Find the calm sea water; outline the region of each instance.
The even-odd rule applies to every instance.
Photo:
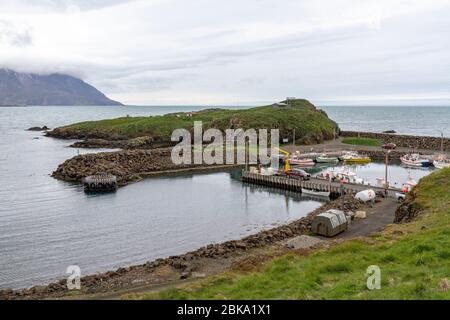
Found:
[[[442,131],[446,137],[450,137],[450,107],[420,107],[416,106],[410,107],[392,107],[388,106],[374,107],[340,107],[335,106],[331,107],[319,107],[327,112],[328,116],[334,120],[339,124],[340,128],[344,130],[359,131],[380,132],[388,130],[394,130],[400,134],[422,135],[429,136],[440,136]]]
[[[220,242],[240,237],[300,218],[321,205],[319,201],[280,191],[242,185],[230,172],[162,178],[153,178],[122,188],[116,194],[98,195],[86,195],[80,186],[55,180],[48,175],[61,163],[76,155],[78,150],[67,147],[71,142],[43,137],[42,133],[24,131],[28,127],[45,125],[53,127],[80,121],[109,118],[130,115],[152,115],[199,109],[192,107],[32,107],[24,108],[0,108],[0,288],[19,288],[47,282],[64,276],[68,265],[79,265],[85,274],[103,271],[185,252],[213,242]],[[340,114],[339,109],[332,107],[325,110],[346,129],[356,129],[362,124],[345,122],[354,109],[345,108],[347,116]],[[420,121],[448,121],[450,109],[431,109],[437,112],[436,116],[421,117]],[[361,177],[377,179],[379,168],[374,164],[366,167],[356,168]],[[411,173],[400,167],[394,167],[392,174],[401,183]],[[368,119],[358,114],[358,121],[371,121],[373,111],[367,108]],[[412,131],[414,122],[409,120],[398,126]],[[412,176],[418,179],[429,172],[419,171]],[[433,134],[431,129],[423,129],[422,134]],[[431,128],[433,123],[428,123],[421,128]],[[399,129],[392,125],[381,129]]]

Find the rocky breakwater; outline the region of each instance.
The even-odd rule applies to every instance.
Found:
[[[357,150],[359,154],[368,156],[373,160],[380,161],[385,160],[385,158],[386,154],[384,150],[373,150],[357,149]],[[406,153],[404,152],[397,151],[395,150],[391,150],[389,154],[389,159],[392,160],[400,160],[400,156],[401,157]]]
[[[343,137],[357,137],[378,139],[386,143],[395,143],[399,147],[414,148],[418,149],[431,150],[440,150],[441,146],[442,139],[438,137],[422,136],[403,135],[382,133],[360,132],[350,131],[341,131],[340,135]],[[446,152],[450,151],[450,138],[444,138],[443,143],[443,148]]]
[[[185,254],[163,258],[140,265],[127,267],[99,274],[86,276],[81,279],[81,289],[80,293],[89,294],[99,293],[133,287],[138,278],[141,282],[159,284],[166,279],[158,273],[163,268],[168,268],[176,272],[179,279],[188,277],[199,268],[203,268],[210,262],[224,261],[233,255],[246,255],[248,250],[269,246],[288,239],[311,231],[311,224],[315,216],[330,209],[338,209],[346,211],[355,211],[366,205],[352,196],[345,196],[331,202],[327,203],[310,213],[305,217],[285,225],[262,231],[239,240],[228,241],[220,244],[211,244]],[[69,293],[66,284],[66,279],[44,286],[36,286],[28,289],[18,290],[7,289],[0,291],[0,300],[57,298],[62,297]]]
[[[104,172],[112,174],[116,176],[119,185],[123,185],[140,180],[147,174],[155,172],[197,167],[194,165],[176,165],[171,161],[171,149],[155,149],[151,150],[126,150],[122,151],[80,155],[70,159],[59,165],[52,175],[55,178],[65,181],[81,182],[84,177]]]

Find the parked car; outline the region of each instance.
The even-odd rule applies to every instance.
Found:
[[[294,168],[292,169],[291,169],[287,172],[286,173],[289,177],[297,179],[306,180],[310,180],[310,174],[303,170],[299,168]]]
[[[395,195],[398,201],[399,202],[403,202],[405,200],[406,196],[407,195],[403,192],[396,192]]]

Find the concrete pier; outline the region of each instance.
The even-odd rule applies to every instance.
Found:
[[[330,192],[330,198],[336,198],[345,194],[351,194],[353,195],[361,191],[371,189],[378,193],[380,192],[384,194],[385,190],[384,188],[376,186],[348,183],[343,184],[339,182],[334,182],[318,178],[310,178],[310,180],[305,181],[298,179],[290,178],[286,176],[264,175],[243,170],[242,173],[242,180],[245,182],[261,185],[273,187],[300,192],[301,192],[302,188],[319,191]],[[396,197],[395,193],[400,192],[400,189],[390,188],[388,191],[388,197]]]

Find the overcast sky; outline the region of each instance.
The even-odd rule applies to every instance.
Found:
[[[253,105],[280,100],[287,96],[306,98],[319,105],[337,105],[360,104],[368,105],[399,104],[450,105],[450,0],[244,0],[145,0],[139,1],[101,0],[0,0],[0,66],[21,71],[46,73],[63,72],[77,76],[97,87],[110,97],[126,104],[151,105]]]

